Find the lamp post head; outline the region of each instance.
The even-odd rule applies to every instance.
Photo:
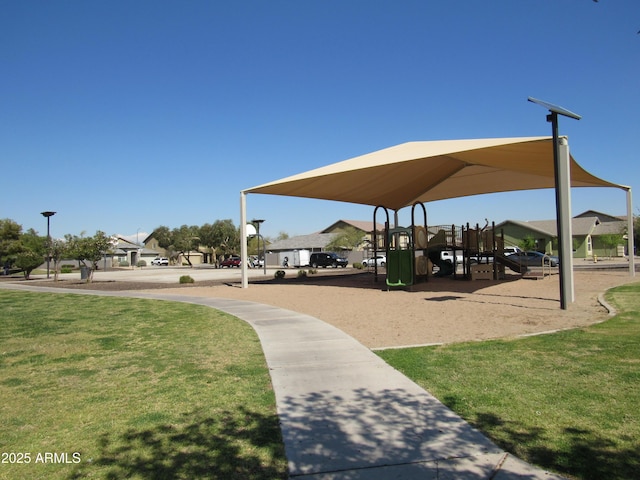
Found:
[[[573,119],[580,120],[581,116],[562,107],[548,102],[531,97],[528,97],[528,101],[539,105],[543,107],[548,109],[552,114],[559,114]]]
[[[52,216],[56,214],[56,212],[50,211],[43,211],[45,212],[41,212],[41,216],[42,215],[47,218]]]
[[[252,218],[251,223],[256,225],[256,228],[259,234],[260,224],[262,223],[266,220],[263,219],[253,219]]]

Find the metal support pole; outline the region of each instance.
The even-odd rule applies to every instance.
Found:
[[[246,194],[241,191],[240,202],[240,231],[241,237],[240,241],[241,251],[241,288],[248,288],[247,254],[247,241],[246,218]]]
[[[627,230],[628,244],[629,266],[629,272],[630,276],[635,276],[635,260],[634,231],[634,223],[632,205],[632,192],[630,186],[627,190],[627,223],[628,221]]]
[[[554,127],[554,164],[556,180],[556,216],[560,264],[559,268],[560,278],[560,300],[562,309],[567,309],[569,303],[573,303],[575,299],[573,276],[573,258],[571,212],[569,147],[566,137],[558,138],[557,133],[557,117]],[[551,116],[557,116],[554,112]]]
[[[561,309],[567,309],[568,303],[574,302],[573,267],[573,257],[571,219],[570,186],[571,188],[569,147],[566,137],[560,139],[558,135],[558,114],[566,116],[580,121],[580,116],[570,111],[556,105],[529,97],[528,101],[535,103],[550,110],[546,120],[552,124],[556,207],[556,217],[560,265],[559,269],[560,277],[560,299]]]
[[[40,214],[47,218],[47,275],[47,279],[51,278],[50,277],[50,267],[51,247],[50,224],[50,217],[56,214],[56,212],[50,211],[45,211]]]
[[[267,272],[266,269],[266,243],[263,235],[262,239],[263,245],[263,273],[266,277]]]
[[[262,219],[254,219],[250,222],[256,227],[257,244],[257,248],[258,258],[260,255],[260,225],[266,220]],[[266,244],[263,236],[262,240],[263,244],[263,274],[266,275]]]
[[[50,277],[50,267],[51,247],[50,224],[50,216],[47,216],[47,279],[51,278]]]

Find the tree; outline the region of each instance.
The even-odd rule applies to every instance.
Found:
[[[173,235],[171,230],[166,226],[160,226],[154,229],[152,236],[158,241],[158,245],[166,251],[168,257],[172,260],[176,260],[177,256],[173,249]]]
[[[266,236],[260,235],[265,238],[267,244],[270,244],[277,241],[285,240],[290,238],[289,234],[284,231],[280,231],[276,237]]]
[[[191,266],[191,263],[187,252],[195,249],[199,246],[200,240],[200,228],[196,226],[191,226],[183,225],[170,231],[166,226],[157,227],[152,234],[157,240],[159,246],[167,251],[167,255],[174,261],[178,258],[179,254],[183,254],[184,257]]]
[[[619,233],[610,233],[608,234],[604,234],[599,236],[598,238],[600,242],[603,246],[607,252],[608,257],[611,258],[612,254],[612,250],[619,245],[623,243],[623,234]]]
[[[626,252],[629,254],[634,256],[637,251],[637,247],[640,240],[640,215],[636,214],[637,215],[633,215],[633,231],[632,231],[634,247],[635,252]],[[621,230],[622,239],[625,240],[629,234],[628,229],[626,222],[625,221],[625,226]]]
[[[209,250],[208,253],[209,254],[208,263],[212,263],[215,258],[216,251],[215,236],[214,225],[207,223],[200,227],[198,235],[200,239],[200,246],[204,247]]]
[[[224,255],[238,252],[240,248],[240,232],[238,227],[236,227],[231,219],[227,219],[223,220],[216,220],[213,225],[214,237],[214,244],[217,245],[217,251]]]
[[[239,228],[236,227],[231,219],[217,220],[212,224],[208,223],[199,228],[199,241],[200,245],[209,248],[211,252],[211,260],[215,262],[217,254],[223,255],[231,253],[237,253],[240,245],[239,236]]]
[[[248,237],[247,244],[247,251],[248,255],[257,255],[259,256],[262,252],[262,238],[265,238],[261,235],[259,240],[257,235],[253,235]]]
[[[199,227],[183,225],[181,227],[172,231],[172,243],[171,247],[177,252],[182,254],[190,266],[192,266],[189,257],[188,252],[195,249],[199,246],[200,239],[199,238]]]
[[[634,215],[633,224],[633,231],[634,245],[636,246],[639,244],[640,240],[640,215]],[[636,253],[634,252],[629,252],[630,255],[634,255]]]
[[[351,226],[348,226],[337,231],[332,241],[327,245],[327,249],[336,251],[343,250],[352,250],[360,245],[365,237],[363,231]]]
[[[93,237],[85,237],[83,233],[79,236],[73,236],[69,234],[65,235],[67,246],[67,253],[73,258],[79,261],[88,270],[87,283],[92,281],[94,268],[97,268],[97,262],[101,260],[104,254],[110,251],[112,246],[112,242],[111,238],[101,231],[97,231]]]
[[[179,228],[175,228],[172,230],[165,226],[157,227],[152,234],[157,241],[159,246],[167,251],[167,255],[171,258],[175,259],[179,253],[184,253],[198,248],[204,246],[211,249],[212,258],[217,254],[237,253],[240,245],[240,232],[231,219],[217,220],[212,224],[206,224],[201,227],[184,225]],[[188,255],[185,257],[189,263]]]
[[[275,239],[275,241],[279,241],[289,239],[289,234],[284,231],[280,231]],[[271,238],[267,238],[267,242],[270,243],[272,242]]]
[[[158,241],[158,244],[161,248],[166,249],[170,246],[172,242],[171,235],[171,230],[166,226],[159,226],[154,230],[152,234],[154,238]]]
[[[38,236],[37,232],[30,228],[26,233],[22,233],[22,226],[11,219],[2,219],[0,222],[0,256],[2,263],[8,267],[15,266],[24,272],[25,279],[29,279],[31,272],[43,263],[46,253],[46,238]]]
[[[18,241],[22,232],[22,226],[11,219],[0,219],[0,260],[3,266],[5,265],[10,266],[14,264],[15,257],[11,252],[13,244]]]
[[[19,240],[15,241],[11,244],[10,251],[14,257],[14,265],[23,271],[25,279],[29,279],[32,271],[41,265],[45,259],[47,252],[47,239],[38,235],[35,230],[30,229],[25,233],[19,236]]]
[[[65,258],[68,254],[68,247],[67,243],[63,240],[59,239],[51,239],[50,251],[51,259],[53,260],[54,272],[54,281],[57,281],[60,269],[60,261]]]
[[[536,242],[534,238],[530,235],[528,235],[523,239],[521,240],[518,246],[524,251],[531,251],[535,250],[536,246]]]

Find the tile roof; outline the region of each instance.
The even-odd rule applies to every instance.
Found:
[[[332,241],[336,234],[334,233],[312,233],[314,234],[296,236],[282,240],[276,241],[268,245],[268,250],[275,251],[282,251],[300,249],[322,249]]]
[[[335,228],[339,223],[344,223],[358,229],[368,233],[373,231],[373,221],[351,220],[340,219],[328,227],[322,230],[321,233],[325,233]],[[376,228],[380,231],[384,230],[384,224],[376,223]]]
[[[608,221],[603,222],[596,216],[580,216],[572,218],[572,234],[580,236],[587,235],[600,235],[612,233],[620,233],[625,224],[624,220]],[[496,225],[496,229],[501,227],[508,223],[539,232],[545,235],[553,237],[557,236],[557,227],[556,220],[523,221],[513,220],[507,220]],[[606,219],[616,218],[606,215]]]

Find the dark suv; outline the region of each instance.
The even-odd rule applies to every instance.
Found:
[[[344,268],[348,265],[348,260],[344,258],[339,256],[335,253],[331,252],[321,252],[319,253],[312,253],[310,256],[309,265],[314,268],[321,267],[325,268],[329,266],[336,268],[339,266]]]

